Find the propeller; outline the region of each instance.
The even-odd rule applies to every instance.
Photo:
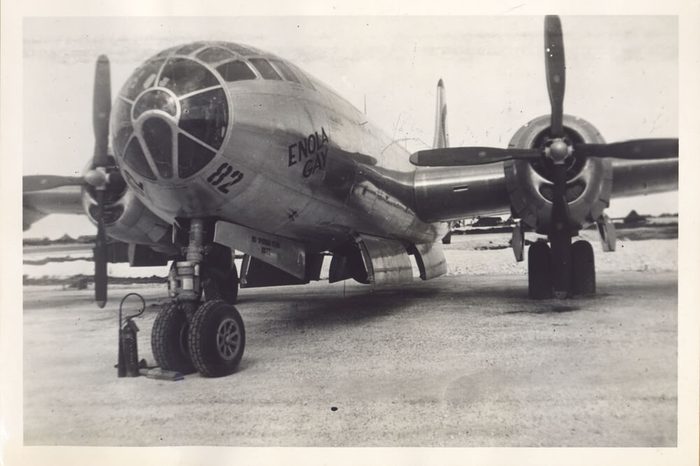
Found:
[[[104,307],[107,299],[107,240],[104,221],[104,201],[108,178],[106,171],[109,164],[108,146],[109,132],[109,118],[111,110],[111,85],[109,61],[105,55],[101,55],[98,59],[96,65],[93,95],[93,129],[95,140],[95,144],[92,163],[92,169],[85,178],[94,182],[97,206],[97,231],[94,250],[94,266],[95,300],[100,308]]]
[[[544,30],[545,68],[546,80],[551,109],[550,132],[551,143],[546,146],[545,153],[553,162],[553,189],[549,239],[552,252],[552,287],[556,297],[566,297],[570,288],[571,278],[571,238],[569,220],[570,216],[568,203],[566,199],[567,160],[572,154],[572,149],[564,140],[565,135],[563,125],[563,106],[565,90],[566,74],[565,56],[561,23],[559,16],[546,15],[545,19]]]
[[[95,300],[100,308],[104,307],[107,299],[107,239],[104,220],[106,191],[112,187],[120,190],[124,182],[119,171],[107,171],[112,168],[108,151],[109,135],[109,121],[111,109],[111,84],[109,59],[102,54],[96,62],[95,77],[93,95],[93,129],[95,140],[94,150],[89,170],[81,177],[42,175],[23,176],[23,193],[53,189],[64,186],[90,186],[94,188],[95,198],[97,205],[96,219],[97,223],[97,233],[93,250],[94,261]]]
[[[445,148],[424,150],[411,154],[410,159],[411,163],[418,166],[459,166],[485,164],[515,159],[534,159],[538,158],[542,155],[542,151],[537,149],[508,149],[484,147],[453,147],[451,148]]]
[[[546,81],[551,109],[548,138],[541,148],[525,149],[511,148],[467,147],[445,148],[420,151],[411,155],[410,162],[417,166],[468,166],[512,160],[548,160],[552,166],[551,178],[553,190],[549,238],[552,250],[552,266],[553,288],[556,296],[562,297],[567,295],[570,288],[571,258],[571,230],[569,208],[566,198],[567,166],[572,157],[583,159],[590,157],[599,158],[611,157],[634,160],[678,158],[678,139],[642,139],[605,144],[572,143],[566,136],[563,124],[563,110],[566,76],[566,66],[561,22],[559,16],[546,16],[544,23],[544,44]]]
[[[679,144],[678,139],[666,138],[659,138],[657,139],[641,139],[622,142],[603,144],[574,144],[573,149],[577,156],[584,157],[611,157],[623,159],[642,160],[669,158],[678,158]]]
[[[605,144],[571,143],[566,137],[563,125],[563,106],[566,77],[566,70],[562,28],[560,18],[552,15],[545,17],[544,30],[544,45],[546,80],[551,109],[549,139],[541,149],[473,147],[460,147],[435,149],[419,151],[411,155],[410,162],[417,166],[466,166],[514,160],[525,160],[550,159],[555,166],[555,171],[565,169],[556,167],[571,157],[584,158],[590,157],[603,158],[611,157],[634,160],[678,158],[678,139],[642,139]],[[554,181],[560,177],[553,174]]]
[[[563,123],[563,105],[565,86],[565,60],[562,29],[559,16],[545,16],[545,62],[547,86],[550,100],[551,110],[550,136],[556,138],[560,138],[564,136]]]
[[[23,177],[23,193],[46,190],[64,186],[68,186],[83,185],[86,180],[82,177],[60,176],[50,175],[29,175]]]

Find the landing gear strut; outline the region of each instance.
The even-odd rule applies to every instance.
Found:
[[[185,260],[174,263],[169,276],[169,285],[172,301],[160,311],[154,323],[151,338],[151,344],[154,357],[161,368],[186,373],[198,371],[205,377],[221,377],[235,372],[243,355],[245,346],[245,330],[241,316],[233,304],[237,298],[238,278],[231,251],[217,244],[205,245],[205,222],[201,219],[191,219],[189,227],[189,241],[185,251]]]

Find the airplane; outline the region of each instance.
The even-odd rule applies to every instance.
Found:
[[[607,143],[591,122],[563,112],[566,72],[562,27],[559,16],[544,17],[544,55],[550,114],[534,118],[515,132],[507,148],[449,146],[444,82],[438,81],[433,148],[410,153],[367,120],[367,116],[326,85],[287,60],[248,45],[229,42],[206,41],[174,46],[154,55],[132,73],[112,103],[109,61],[104,55],[97,59],[93,95],[94,153],[82,177],[32,175],[23,177],[24,230],[41,217],[54,213],[86,214],[97,227],[94,251],[96,303],[102,308],[107,300],[107,262],[129,262],[133,267],[171,264],[168,280],[170,302],[157,313],[150,343],[157,363],[163,369],[212,377],[228,376],[237,370],[245,349],[245,326],[235,304],[239,288],[306,284],[320,279],[325,257],[330,256],[329,283],[350,279],[373,285],[412,283],[412,255],[423,281],[439,277],[448,271],[442,245],[450,221],[486,214],[511,214],[516,221],[510,242],[517,262],[525,260],[525,232],[541,235],[528,248],[528,296],[533,299],[564,299],[596,293],[594,252],[588,240],[573,240],[583,228],[596,224],[604,251],[615,251],[615,228],[605,212],[612,198],[678,190],[678,138],[646,139]],[[245,253],[239,274],[233,259],[235,250]]]

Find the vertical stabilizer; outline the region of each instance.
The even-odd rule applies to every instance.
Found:
[[[437,85],[436,110],[436,115],[433,148],[436,149],[443,148],[447,148],[449,145],[447,126],[447,110],[444,84],[442,79],[440,79]]]

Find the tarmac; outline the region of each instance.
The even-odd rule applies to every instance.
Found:
[[[451,275],[401,288],[376,289],[353,283],[326,284],[242,290],[238,307],[246,324],[247,346],[239,371],[230,377],[209,380],[194,373],[177,382],[137,378],[116,378],[118,300],[131,290],[142,294],[150,305],[139,319],[139,356],[151,362],[150,330],[160,303],[166,299],[162,284],[110,287],[111,301],[101,311],[92,303],[92,290],[64,290],[59,287],[27,286],[24,290],[24,445],[95,445],[156,446],[191,445],[268,446],[671,447],[677,444],[677,273],[673,271],[604,271],[598,272],[598,295],[589,298],[539,301],[527,300],[527,277],[517,274]]]

